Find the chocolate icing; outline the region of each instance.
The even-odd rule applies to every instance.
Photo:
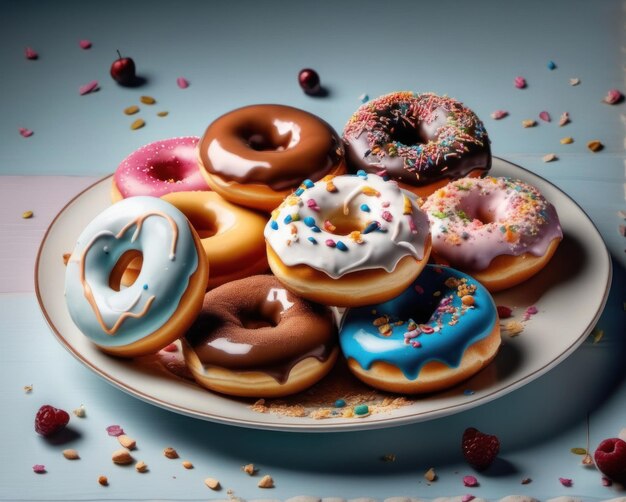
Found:
[[[277,191],[297,186],[305,179],[318,180],[342,163],[344,154],[341,140],[331,126],[317,116],[296,108],[282,105],[253,105],[234,110],[220,117],[210,124],[200,142],[199,151],[201,162],[209,173],[218,175],[227,181],[250,184],[264,184]]]
[[[475,170],[488,171],[491,166],[491,153],[489,139],[482,123],[474,113],[456,100],[431,94],[415,94],[407,92],[398,92],[378,98],[360,107],[345,127],[344,136],[348,166],[354,171],[361,169],[376,174],[384,168],[393,179],[412,186],[423,186],[446,178],[455,179],[463,177]]]
[[[204,366],[218,366],[240,371],[264,371],[279,381],[285,381],[294,364],[308,357],[314,357],[321,361],[326,361],[336,343],[336,328],[331,311],[326,307],[309,302],[294,295],[283,287],[273,275],[258,275],[225,284],[206,293],[201,313],[186,335],[186,340]]]

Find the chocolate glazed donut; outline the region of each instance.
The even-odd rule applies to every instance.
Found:
[[[340,174],[345,172],[344,152],[341,140],[329,124],[313,114],[290,106],[265,104],[248,106],[234,110],[220,117],[209,125],[199,144],[201,170],[208,184],[226,200],[253,208],[270,212],[305,179],[318,180],[329,174]]]
[[[410,190],[420,196],[427,196],[450,181],[467,176],[477,176],[485,174],[491,167],[491,157],[490,142],[483,124],[473,111],[454,99],[429,93],[397,92],[382,96],[362,105],[349,120],[343,132],[348,163],[351,170],[363,169],[367,172],[378,173],[382,171],[400,183],[401,187]]]
[[[331,311],[326,307],[309,302],[294,295],[283,287],[275,277],[268,275],[259,275],[228,283],[207,293],[200,315],[187,333],[183,345],[187,363],[198,383],[212,390],[232,395],[255,397],[277,397],[297,392],[308,387],[323,377],[332,367],[337,356],[336,327]]]

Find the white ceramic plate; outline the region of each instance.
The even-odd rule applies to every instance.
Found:
[[[472,408],[504,395],[532,381],[561,362],[580,345],[593,328],[605,304],[611,280],[611,265],[608,252],[596,228],[579,206],[555,186],[528,171],[500,159],[494,159],[492,175],[517,177],[534,185],[556,206],[564,233],[564,239],[548,266],[532,279],[515,288],[495,295],[496,304],[516,307],[515,311],[522,313],[527,306],[535,305],[539,312],[526,322],[522,333],[513,338],[504,334],[502,347],[494,362],[472,379],[453,389],[421,398],[410,404],[388,412],[373,414],[365,418],[334,418],[321,420],[312,418],[291,417],[253,411],[248,401],[232,399],[206,391],[192,383],[165,372],[147,371],[145,365],[110,357],[97,350],[79,331],[70,318],[64,299],[64,267],[61,256],[72,249],[79,234],[89,221],[110,204],[110,178],[105,178],[74,198],[59,214],[48,229],[40,248],[35,271],[36,290],[41,309],[54,333],[63,346],[86,366],[112,384],[136,397],[166,409],[202,419],[246,427],[292,431],[328,432],[386,427],[433,419]],[[579,301],[582,290],[586,301]]]

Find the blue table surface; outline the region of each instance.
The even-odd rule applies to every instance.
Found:
[[[487,405],[438,420],[385,430],[329,434],[281,433],[229,427],[180,416],[142,402],[108,385],[73,359],[51,336],[32,293],[0,294],[0,376],[6,384],[0,387],[0,500],[194,500],[228,497],[227,487],[238,497],[284,499],[303,494],[321,497],[417,497],[426,499],[467,494],[494,500],[515,493],[545,499],[564,495],[592,501],[626,496],[618,486],[602,487],[598,471],[584,467],[570,448],[586,446],[586,414],[590,414],[591,448],[626,427],[626,313],[626,239],[620,233],[625,207],[624,103],[611,106],[601,102],[610,88],[624,89],[625,6],[619,1],[534,1],[344,2],[158,1],[50,2],[3,0],[0,4],[0,175],[109,175],[126,155],[145,143],[172,136],[201,135],[208,124],[223,113],[246,104],[274,102],[295,106],[319,115],[340,131],[365,94],[373,97],[397,90],[431,91],[455,97],[474,109],[487,125],[494,154],[518,164],[550,180],[577,201],[597,226],[613,258],[613,284],[606,308],[596,327],[606,333],[599,343],[586,342],[558,367],[526,386]],[[497,464],[478,476],[480,487],[464,488],[461,476],[474,473],[461,458],[459,437],[468,425],[499,435],[503,447]],[[45,401],[70,410],[84,402],[88,417],[74,420],[62,444],[43,440],[32,432],[32,416]],[[118,445],[103,429],[116,422],[137,439],[150,471],[144,475],[111,464],[110,454]],[[133,58],[145,84],[135,88],[119,87],[108,75],[117,50]],[[316,68],[329,94],[325,97],[307,97],[297,85],[297,72],[304,67]],[[242,474],[239,466],[252,462],[276,480],[276,488],[264,491],[256,487],[259,478]],[[196,466],[191,471],[161,456],[165,446],[173,446]],[[204,477],[218,477],[224,489],[214,494],[203,485]],[[83,457],[76,463],[61,458],[60,449],[77,448]],[[80,97],[78,87],[96,79],[100,90]],[[439,479],[428,485],[422,474],[430,467],[436,468]],[[595,154],[586,147],[590,140],[601,140],[605,149]],[[508,110],[509,116],[497,122],[489,116],[496,109]],[[39,52],[38,60],[26,60],[23,49],[28,46]],[[520,91],[512,83],[517,75],[526,77],[528,86]],[[112,484],[103,489],[95,481],[100,474],[107,474]],[[152,95],[158,102],[150,107],[139,102],[140,95]],[[129,117],[122,112],[129,105],[140,105],[140,113]],[[46,475],[34,475],[30,466],[46,463]],[[146,126],[133,132],[129,125],[137,118],[145,119]],[[558,117],[567,111],[572,123],[559,128]],[[572,488],[561,486],[558,477],[573,478]],[[537,127],[522,128],[523,119],[536,119]],[[190,87],[179,89],[176,78],[188,78]],[[21,126],[35,132],[30,138],[19,136]],[[87,51],[78,46],[81,38],[94,43]],[[554,152],[559,159],[546,164],[542,157]],[[552,122],[539,120],[540,111],[549,111]],[[395,462],[380,461],[385,454],[395,454]],[[559,143],[566,135],[575,139],[571,145]],[[23,385],[34,384],[33,393],[24,394]]]

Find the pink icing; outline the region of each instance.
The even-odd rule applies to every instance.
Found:
[[[171,192],[182,191],[205,191],[210,189],[201,174],[198,165],[198,155],[197,151],[198,137],[182,137],[157,141],[144,146],[133,152],[121,162],[114,175],[115,184],[124,198],[143,195],[159,197]]]
[[[485,270],[496,256],[503,255],[517,256],[527,252],[535,256],[544,255],[552,239],[561,239],[563,235],[555,208],[541,194],[536,188],[521,181],[507,178],[486,177],[482,179],[464,178],[451,183],[429,196],[422,208],[430,217],[433,251],[457,268],[473,270]]]

